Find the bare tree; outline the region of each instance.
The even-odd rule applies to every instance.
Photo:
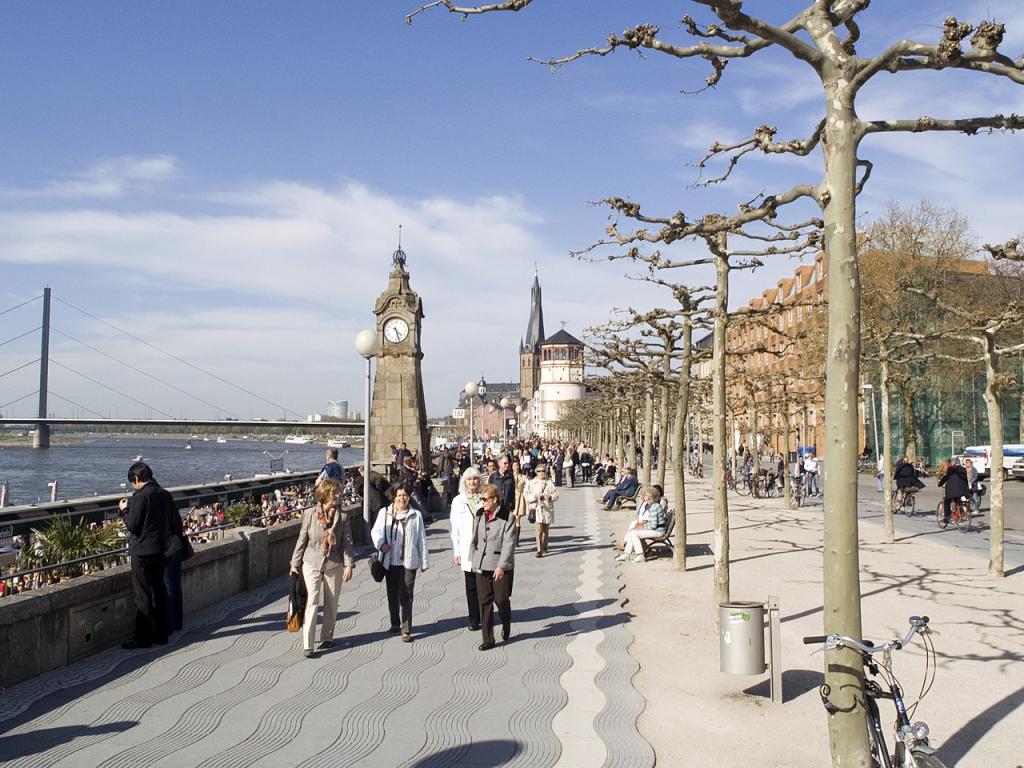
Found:
[[[796,199],[814,199],[824,214],[824,242],[830,278],[828,365],[825,404],[826,453],[830,467],[825,479],[824,626],[831,633],[861,636],[857,514],[857,409],[848,406],[859,387],[860,334],[860,280],[856,252],[856,198],[870,174],[871,163],[857,155],[861,140],[876,133],[974,132],[1024,127],[1024,118],[1001,114],[950,118],[918,117],[865,121],[857,116],[856,103],[860,91],[878,75],[899,76],[918,71],[956,69],[1024,84],[1024,60],[1015,61],[999,51],[1005,26],[985,19],[975,27],[952,17],[945,20],[941,37],[930,43],[899,37],[875,57],[857,55],[860,30],[856,18],[867,12],[870,0],[812,0],[805,9],[780,24],[746,13],[740,0],[690,0],[689,4],[705,8],[716,18],[715,24],[701,25],[687,15],[683,17],[685,32],[697,41],[679,45],[663,39],[658,26],[644,23],[608,37],[606,44],[547,61],[554,67],[589,56],[605,57],[620,49],[652,51],[678,59],[703,58],[712,68],[706,85],[718,85],[729,62],[747,59],[769,48],[780,48],[819,76],[825,114],[806,138],[780,142],[773,127],[762,124],[744,141],[713,145],[707,159],[725,158],[726,168],[715,180],[725,179],[741,157],[752,152],[804,155],[820,150],[825,173],[818,184],[797,187],[771,199],[771,212]],[[834,766],[869,766],[872,759],[865,721],[862,668],[856,651],[843,649],[826,653],[826,676],[836,709],[828,718]],[[718,238],[718,247],[725,249],[727,233],[737,226],[769,215],[758,207],[720,224],[692,225],[681,212],[654,232],[637,231],[630,237],[636,242],[672,242],[690,234]],[[452,0],[432,0],[411,13],[408,20],[430,8],[442,8],[464,17],[491,12],[519,12],[535,0],[503,0],[484,5],[459,6]]]

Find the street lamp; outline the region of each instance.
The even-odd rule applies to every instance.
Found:
[[[508,397],[502,397],[499,403],[503,413],[503,438],[507,441],[509,436],[508,423],[506,410],[510,404]]]
[[[370,493],[370,415],[372,394],[371,389],[371,361],[377,354],[377,335],[373,330],[363,329],[355,336],[355,346],[357,351],[366,361],[365,385],[364,430],[363,514],[366,534],[368,539],[371,526]]]
[[[520,437],[521,415],[523,411],[523,407],[520,405],[515,406],[516,420],[516,428],[515,432],[517,439]]]
[[[465,384],[464,391],[468,397],[469,415],[469,422],[470,454],[471,464],[475,466],[475,449],[474,426],[474,408],[475,406],[474,399],[479,389],[477,382],[470,380]]]
[[[874,390],[873,385],[869,383],[862,384],[862,390],[866,392],[870,397],[870,404],[872,420],[874,440],[875,455],[879,457],[881,453],[878,441],[877,419],[875,411],[874,396]]]

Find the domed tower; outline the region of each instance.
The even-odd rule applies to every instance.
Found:
[[[534,432],[542,437],[548,434],[547,424],[561,419],[563,405],[568,401],[583,399],[585,395],[584,372],[585,368],[583,343],[563,329],[540,343],[540,383],[533,401]]]
[[[539,386],[540,344],[545,337],[540,284],[536,273],[531,292],[531,308],[526,335],[520,346],[520,397],[525,400],[531,399]]]

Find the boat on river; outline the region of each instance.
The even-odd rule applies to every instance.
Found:
[[[291,444],[302,445],[309,444],[311,440],[310,436],[299,435],[297,436],[286,436],[284,440],[285,444]]]
[[[327,443],[328,447],[337,448],[345,448],[350,447],[350,442],[342,438],[338,438],[336,439],[328,439]]]

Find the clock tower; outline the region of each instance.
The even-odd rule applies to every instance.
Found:
[[[424,316],[420,297],[411,289],[406,264],[406,255],[400,245],[393,255],[393,268],[389,275],[388,286],[377,299],[374,308],[378,341],[377,364],[370,415],[371,445],[371,465],[379,470],[392,463],[391,445],[407,443],[409,450],[418,452],[422,466],[429,466],[430,451],[421,368],[421,321]]]

